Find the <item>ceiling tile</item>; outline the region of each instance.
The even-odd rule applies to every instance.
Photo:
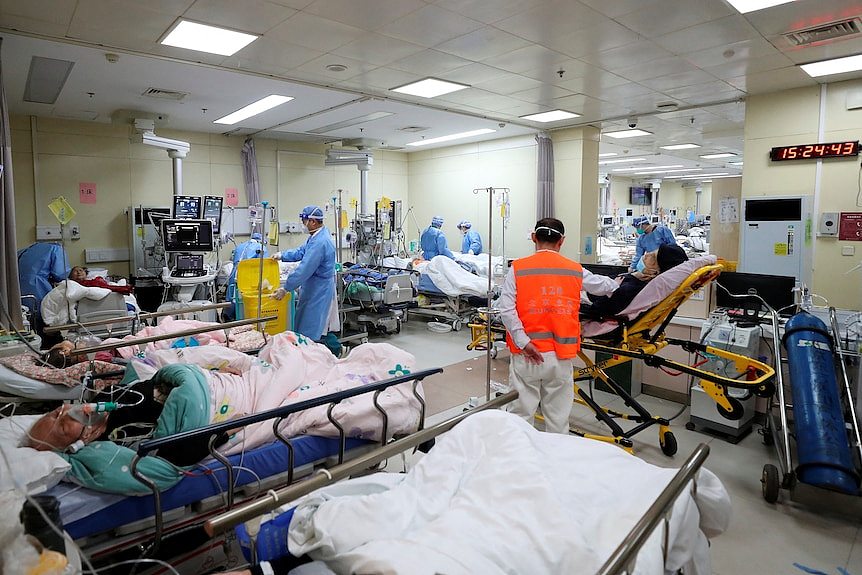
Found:
[[[381,67],[352,77],[348,81],[350,85],[355,87],[372,88],[380,89],[384,91],[421,79],[423,77],[403,71],[384,67]]]
[[[657,3],[651,3],[636,11],[629,13],[617,18],[618,22],[647,38],[653,38],[738,13],[727,2],[712,0],[665,0]]]
[[[363,35],[363,30],[310,14],[300,12],[270,30],[267,35],[277,40],[303,46],[324,52],[328,52],[353,41]]]
[[[694,70],[685,72],[641,80],[639,83],[657,90],[662,90],[705,83],[715,80],[715,78],[702,70]]]
[[[509,94],[514,98],[533,103],[549,104],[556,98],[567,96],[575,94],[568,90],[556,86],[546,85]]]
[[[25,32],[31,32],[52,37],[65,37],[68,27],[68,22],[51,22],[20,16],[6,14],[0,13],[0,20],[4,27]]]
[[[727,82],[750,95],[755,94],[773,92],[798,87],[815,85],[818,83],[795,65],[786,68],[734,78],[727,79]]]
[[[860,5],[858,1],[836,0],[819,0],[815,1],[794,2],[745,14],[747,20],[765,37],[806,28],[855,16],[860,15]]]
[[[338,81],[349,79],[356,75],[369,72],[375,68],[373,64],[340,56],[330,54],[325,55],[310,61],[293,69],[301,72],[316,74]],[[325,67],[330,64],[342,64],[347,66],[347,70],[340,72],[329,71]]]
[[[685,54],[690,51],[693,45],[699,48],[709,48],[717,46],[725,46],[733,43],[760,37],[759,33],[740,15],[732,15],[654,38],[655,43],[676,54]]]
[[[75,3],[53,0],[31,0],[27,2],[18,2],[3,0],[0,4],[0,14],[4,27],[11,27],[10,17],[16,17],[15,21],[22,21],[31,20],[39,22],[51,23],[57,26],[61,26],[63,31],[70,22],[75,10]]]
[[[380,28],[381,33],[407,41],[428,47],[432,47],[439,44],[481,28],[482,23],[459,15],[433,5],[427,5],[422,8]]]
[[[764,39],[759,37],[696,51],[689,51],[681,56],[697,67],[703,68],[744,61],[750,59],[779,54],[778,50]]]
[[[511,51],[529,46],[531,42],[492,27],[487,26],[478,30],[443,43],[437,46],[436,49],[445,52],[467,59],[478,62],[492,57],[501,55]]]
[[[589,71],[584,77],[574,78],[557,83],[558,86],[576,93],[580,93],[604,99],[604,94],[616,91],[618,86],[629,84],[629,81],[624,78],[598,68],[590,67]]]
[[[662,92],[675,100],[680,100],[690,104],[701,104],[707,102],[713,102],[737,98],[746,96],[741,91],[727,83],[719,80],[696,85],[669,89],[663,89]]]
[[[425,50],[424,47],[387,36],[375,33],[366,33],[355,41],[344,45],[332,51],[332,53],[366,61],[373,64],[382,66]]]
[[[488,81],[507,76],[511,73],[506,71],[479,63],[472,63],[446,72],[440,76],[443,79],[470,85]]]
[[[323,52],[304,47],[280,42],[268,36],[264,36],[250,44],[232,56],[224,59],[224,64],[233,67],[238,67],[237,62],[257,61],[263,64],[286,69],[294,68],[314,59],[323,56]]]
[[[592,27],[607,21],[606,17],[579,2],[568,0],[549,0],[536,7],[496,23],[495,27],[540,44],[570,35],[573,30]]]
[[[545,39],[542,44],[552,49],[576,58],[582,55],[594,53],[612,49],[632,43],[639,39],[638,35],[625,27],[611,20],[607,20],[596,25],[574,31],[567,35]]]
[[[759,57],[746,60],[742,60],[704,68],[705,71],[718,78],[725,79],[773,70],[785,68],[793,64],[787,56],[777,53],[769,56]]]
[[[298,10],[302,10],[309,6],[314,0],[268,0],[268,1],[285,6]]]
[[[571,59],[568,56],[548,49],[538,45],[532,45],[527,47],[512,51],[502,55],[487,59],[483,63],[515,73],[521,73],[529,71],[533,71],[539,68],[552,68],[561,63]]]
[[[585,55],[578,58],[594,65],[612,71],[622,68],[662,58],[672,57],[672,53],[647,40],[641,40],[621,47]]]
[[[389,67],[413,73],[424,76],[438,76],[452,70],[471,64],[472,62],[456,56],[432,50],[426,50],[399,60],[390,64]]]
[[[595,96],[607,101],[618,104],[623,104],[632,98],[645,95],[654,91],[652,89],[636,83],[629,83],[615,86],[611,89],[602,91],[601,94],[597,94],[578,90],[580,92]]]
[[[795,63],[807,63],[815,61],[854,55],[862,53],[862,37],[857,36],[839,41],[801,48],[783,49],[784,54]],[[769,38],[777,45],[782,46],[775,38]],[[860,6],[860,14],[862,14],[862,6]]]
[[[340,22],[369,31],[373,31],[408,14],[425,6],[425,2],[421,0],[377,0],[373,2],[350,0],[317,0],[304,9],[304,11],[321,17]]]
[[[80,0],[68,30],[68,36],[98,43],[130,48],[138,50],[149,51],[175,20],[175,16],[150,10],[147,6],[136,3],[116,0]],[[203,53],[183,50],[184,58],[194,58]]]
[[[672,56],[672,57],[657,59],[634,66],[614,70],[617,74],[632,81],[640,81],[645,79],[654,78],[676,73],[691,72],[696,71],[697,67],[689,63],[679,56]]]
[[[550,84],[557,85],[562,85],[568,80],[593,75],[597,73],[606,73],[604,70],[590,65],[578,59],[567,59],[563,61],[556,61],[556,58],[546,58],[536,59],[542,63],[523,71],[519,74]],[[560,76],[560,70],[564,72]]]
[[[433,4],[463,15],[469,18],[490,24],[535,7],[541,4],[545,0],[496,0],[492,3],[485,0],[435,0]]]
[[[515,74],[511,74],[488,81],[475,84],[476,87],[499,94],[511,94],[521,91],[541,87],[542,83],[536,80]]]
[[[291,8],[272,3],[266,0],[247,0],[241,3],[234,0],[197,0],[194,4],[183,16],[188,19],[207,24],[224,27],[256,34],[262,34],[298,12]]]
[[[584,4],[605,15],[614,18],[638,10],[642,9],[646,6],[660,2],[661,0],[614,0],[610,1],[606,0],[579,0]]]

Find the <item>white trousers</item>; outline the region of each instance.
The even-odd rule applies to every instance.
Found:
[[[510,404],[510,412],[523,418],[532,424],[537,408],[540,404],[545,422],[546,432],[569,434],[569,419],[574,398],[572,359],[559,359],[554,352],[546,352],[542,354],[544,361],[540,364],[527,363],[522,354],[511,354],[509,385],[519,393],[519,398]]]

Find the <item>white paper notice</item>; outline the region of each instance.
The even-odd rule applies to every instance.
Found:
[[[737,198],[724,198],[719,200],[719,222],[723,224],[728,223],[739,223],[739,203]]]

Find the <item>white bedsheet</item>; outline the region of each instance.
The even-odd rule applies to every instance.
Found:
[[[495,411],[473,415],[437,441],[437,446],[406,475],[382,473],[337,484],[309,495],[298,503],[288,534],[289,549],[295,555],[306,554],[325,563],[337,573],[392,573],[431,574],[592,573],[598,569],[677,471],[653,466],[611,445],[576,437],[541,433],[511,414]],[[670,532],[671,547],[666,565],[662,560],[661,529],[654,533],[639,555],[635,573],[652,575],[673,572],[685,565],[687,575],[711,574],[706,534],[713,537],[723,531],[729,522],[730,500],[719,480],[709,471],[701,470],[696,497],[686,490],[673,507]]]
[[[469,295],[481,297],[487,297],[488,283],[487,277],[481,277],[468,272],[455,261],[445,256],[436,256],[421,268],[421,273],[426,274],[440,291],[451,297],[457,297],[463,295]]]
[[[80,398],[81,394],[80,385],[72,387],[40,381],[20,374],[0,364],[0,395],[5,394],[24,398],[44,400],[70,400]]]

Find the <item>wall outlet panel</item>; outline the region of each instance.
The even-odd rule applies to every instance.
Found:
[[[89,248],[85,250],[85,263],[98,263],[120,261],[128,261],[130,256],[128,248]]]
[[[36,231],[36,240],[61,240],[61,229],[59,225],[55,226],[47,225],[38,225]]]

